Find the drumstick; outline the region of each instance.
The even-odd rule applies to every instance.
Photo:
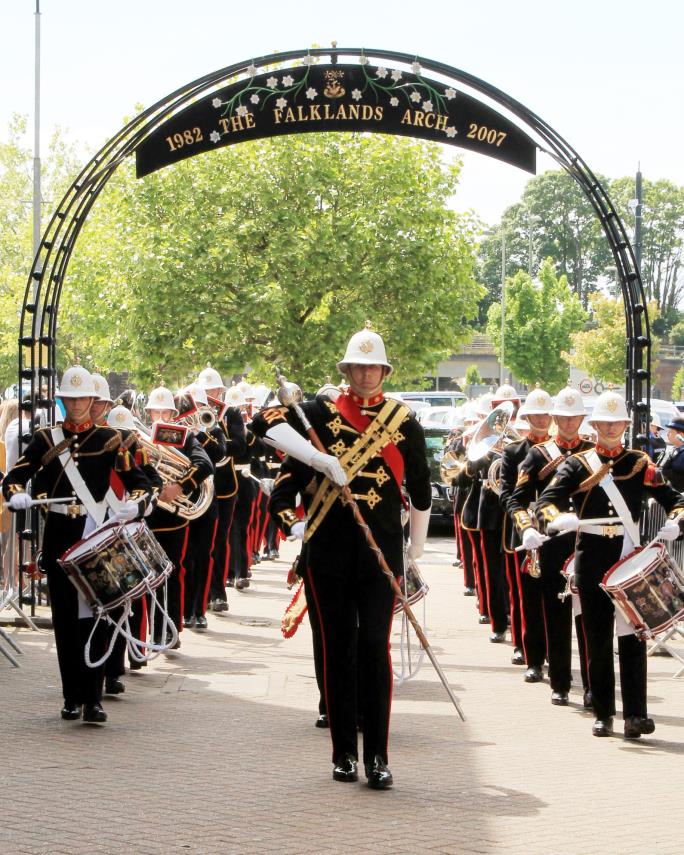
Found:
[[[72,502],[76,501],[74,497],[57,497],[53,498],[36,499],[32,500],[31,506],[43,505],[48,504],[55,503]]]

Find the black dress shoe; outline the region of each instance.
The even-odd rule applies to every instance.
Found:
[[[566,706],[568,705],[568,692],[558,691],[553,691],[551,697],[551,702],[553,705]]]
[[[80,718],[82,709],[81,705],[76,703],[65,702],[60,714],[63,720],[76,720]]]
[[[143,666],[147,664],[146,662],[139,662],[135,660],[130,660],[128,664],[129,670],[132,671],[139,670],[143,668]]]
[[[204,615],[196,616],[195,623],[195,629],[207,629],[208,625],[206,617]]]
[[[120,694],[125,692],[125,685],[121,679],[108,677],[105,681],[105,693],[113,695]]]
[[[467,597],[475,596],[476,592],[474,588],[470,587],[465,587],[463,593],[464,596],[469,596]]]
[[[624,724],[624,735],[626,739],[638,739],[643,735],[647,735],[653,733],[655,729],[655,724],[652,718],[638,716],[630,716],[625,719]]]
[[[250,582],[248,578],[240,578],[236,580],[235,586],[236,590],[242,591],[250,586]]]
[[[511,660],[512,664],[517,665],[525,665],[525,658],[523,650],[519,648],[515,648]]]
[[[482,625],[490,623],[490,619],[488,615],[480,615],[478,619],[478,623]]]
[[[317,719],[315,723],[315,727],[320,728],[329,728],[329,722],[327,714],[320,714]]]
[[[227,587],[234,587],[235,585],[235,580],[231,578],[229,578],[226,584]]]
[[[543,681],[543,675],[542,668],[538,666],[531,666],[525,671],[524,678],[525,682],[534,683]]]
[[[585,689],[583,696],[583,705],[584,709],[591,710],[593,707],[593,701],[592,694],[590,689]]]
[[[489,639],[491,643],[501,643],[505,642],[506,634],[505,630],[502,632],[494,632],[490,635]]]
[[[107,721],[107,714],[102,707],[100,703],[96,703],[92,704],[85,704],[83,710],[83,721],[91,723],[103,723]]]
[[[332,776],[334,780],[344,782],[354,782],[358,780],[357,761],[351,754],[346,754],[337,760],[334,766]]]
[[[607,737],[613,735],[613,717],[609,717],[605,719],[596,719],[592,728],[593,735],[597,737]]]
[[[387,765],[380,755],[376,755],[371,763],[365,763],[365,770],[368,786],[373,789],[388,789],[392,787],[393,783],[392,775]]]
[[[215,612],[219,612],[228,611],[229,607],[228,603],[225,599],[215,598],[211,604],[211,609]]]
[[[196,620],[194,616],[190,616],[183,619],[183,628],[195,628]]]

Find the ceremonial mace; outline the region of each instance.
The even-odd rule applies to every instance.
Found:
[[[365,521],[348,485],[340,488],[343,502],[351,508],[355,521],[363,532],[367,544],[376,557],[381,570],[388,580],[423,648],[428,656],[460,718],[465,721],[465,715],[442,670],[423,630],[416,618],[394,574],[390,568],[368,525]],[[286,379],[276,368],[277,381],[280,388],[278,396],[281,403],[293,411],[300,421],[313,445],[322,453],[329,454],[302,409],[287,388]]]

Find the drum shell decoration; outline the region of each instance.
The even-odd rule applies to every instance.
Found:
[[[172,563],[144,522],[131,522],[124,524],[113,522],[100,528],[68,549],[58,561],[75,587],[94,611],[109,612],[161,585],[172,569]]]
[[[619,561],[605,574],[601,585],[628,622],[633,626],[640,637],[653,637],[665,631],[684,618],[684,574],[662,544],[658,543],[644,549],[640,547]]]

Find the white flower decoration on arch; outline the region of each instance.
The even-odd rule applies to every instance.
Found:
[[[266,86],[269,88],[273,89],[277,88],[278,84],[278,79],[274,76],[272,76],[266,79]]]
[[[283,97],[280,97],[280,98],[276,100],[276,105],[280,110],[284,109],[287,105],[287,99]]]
[[[357,88],[353,90],[352,89],[351,96],[354,100],[359,101],[362,97],[362,92]]]
[[[397,69],[396,69],[391,72],[391,76],[394,82],[397,82],[402,79],[402,75],[403,76],[401,71]]]
[[[216,130],[215,130],[210,133],[209,138],[211,142],[215,144],[219,142],[221,137],[220,133]]]
[[[250,100],[252,104],[258,104],[260,100],[260,96],[256,93],[254,93],[250,96]]]
[[[457,131],[455,127],[456,126],[448,126],[445,130],[445,132],[448,138],[453,138],[457,135]]]
[[[421,94],[417,91],[413,91],[410,96],[410,100],[415,103],[417,103],[421,101]]]
[[[217,109],[221,107],[222,106],[222,102],[220,98],[217,97],[212,100],[212,106]]]
[[[457,92],[454,88],[450,87],[445,90],[445,97],[449,100],[451,100],[455,98],[457,94]]]
[[[294,83],[294,78],[290,75],[285,75],[282,80],[283,86],[287,87],[291,87]]]
[[[388,73],[388,72],[387,68],[381,66],[377,68],[376,73],[377,78],[381,79],[385,79],[387,77]]]
[[[306,91],[306,97],[311,100],[315,99],[318,95],[317,90],[313,87],[309,87]]]

